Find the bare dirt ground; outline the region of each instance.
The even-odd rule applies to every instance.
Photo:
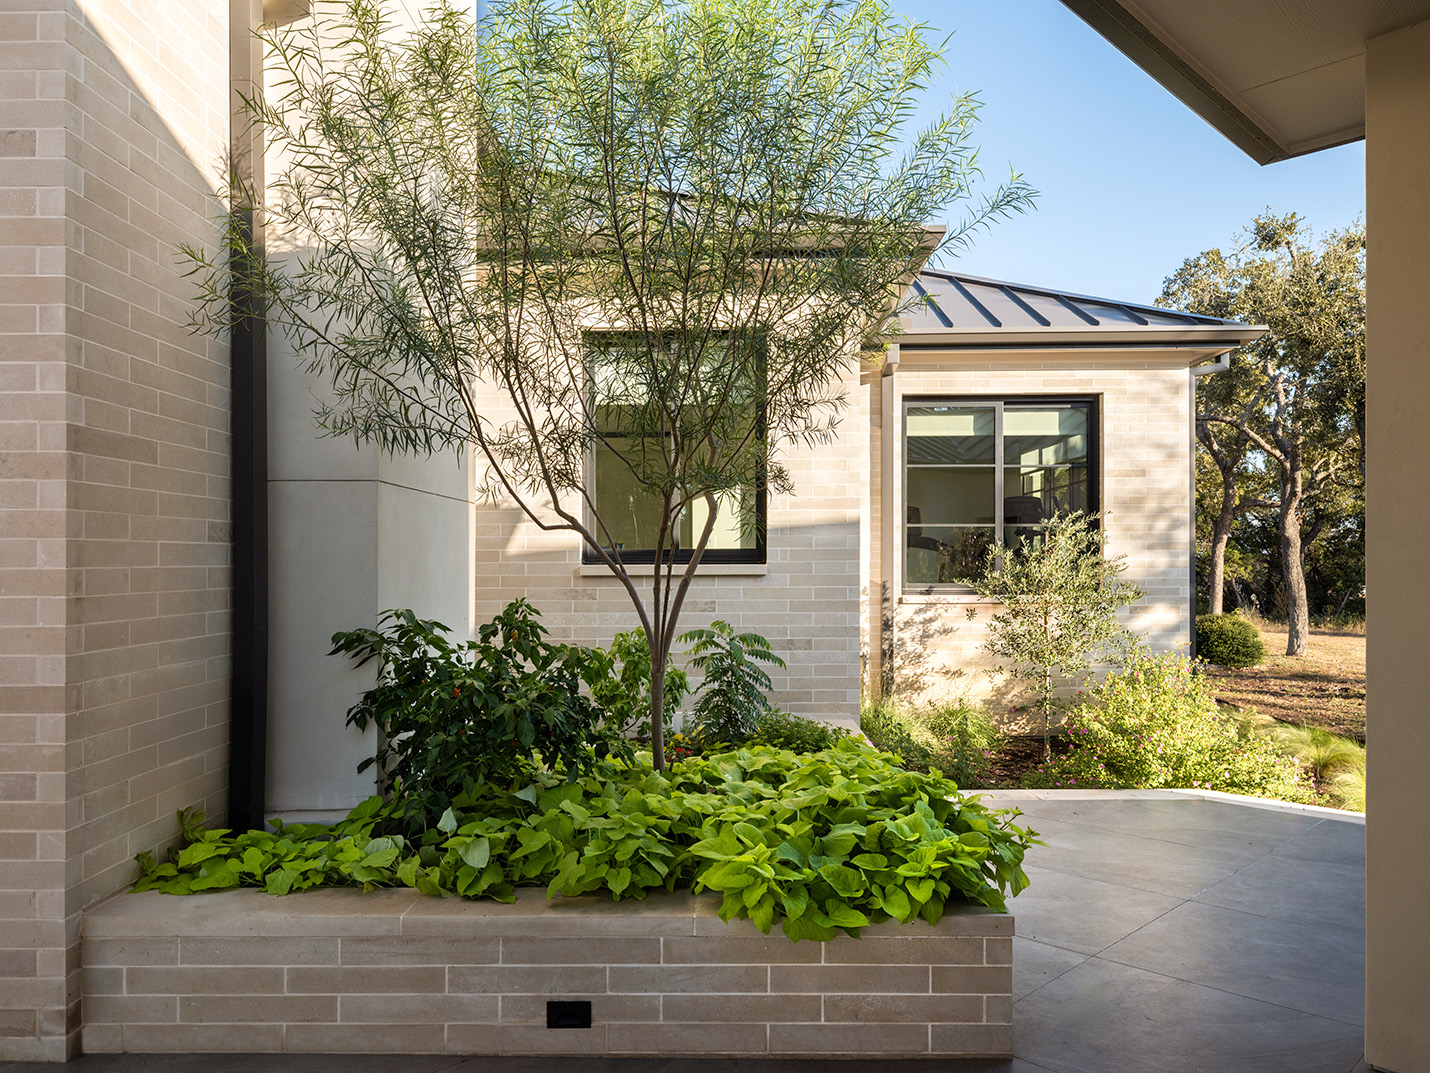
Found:
[[[1361,742],[1365,742],[1365,661],[1366,641],[1364,633],[1313,627],[1306,657],[1286,657],[1286,627],[1259,623],[1268,656],[1260,666],[1240,670],[1208,666],[1207,675],[1215,681],[1218,699],[1226,706],[1244,709],[1249,708],[1286,722],[1302,725],[1318,725]]]

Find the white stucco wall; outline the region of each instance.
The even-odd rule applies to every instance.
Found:
[[[374,753],[375,734],[345,726],[345,712],[374,678],[372,665],[357,670],[346,657],[328,656],[334,632],[375,625],[384,610],[404,607],[445,623],[461,636],[470,636],[472,600],[472,475],[467,453],[426,458],[386,455],[378,449],[319,434],[313,409],[328,395],[324,380],[305,371],[289,340],[274,332],[268,340],[270,565],[269,679],[266,808],[287,818],[345,812],[375,790],[375,771],[357,774],[356,765]],[[268,246],[274,257],[296,257],[290,238],[269,227]],[[403,33],[422,5],[391,10],[393,35]],[[285,165],[280,152],[270,148],[265,165],[270,183]]]

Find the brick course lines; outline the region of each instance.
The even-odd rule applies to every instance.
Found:
[[[935,926],[884,924],[869,927],[865,938],[794,944],[778,935],[762,936],[747,922],[722,923],[715,897],[655,894],[640,902],[611,903],[592,897],[546,903],[542,891],[522,890],[515,905],[423,898],[408,891],[360,892],[332,890],[273,898],[252,890],[182,899],[153,894],[116,896],[85,916],[84,1046],[95,1051],[199,1049],[319,1051],[364,1049],[381,1039],[388,1050],[449,1053],[787,1055],[938,1057],[1008,1053],[1010,1042],[1012,918],[972,909],[950,913]],[[548,999],[590,1001],[593,1028],[549,1031],[545,1026]]]
[[[0,308],[0,508],[6,516],[0,554],[0,748],[17,749],[0,768],[15,777],[0,782],[0,831],[25,831],[29,840],[0,839],[0,1060],[60,1060],[76,1052],[79,1034],[79,923],[81,910],[131,881],[134,855],[174,837],[173,811],[187,804],[223,810],[227,669],[214,655],[227,649],[227,579],[204,569],[228,564],[226,534],[181,531],[190,518],[227,522],[227,354],[223,343],[187,333],[191,287],[177,261],[177,243],[213,244],[215,152],[228,142],[228,4],[222,0],[132,0],[120,6],[92,0],[18,0],[0,14],[7,130],[0,131],[0,284],[7,298]],[[202,546],[198,576],[161,572],[185,539]]]

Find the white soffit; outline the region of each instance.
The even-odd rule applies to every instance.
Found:
[[[1430,18],[1430,0],[1075,0],[1062,2],[1250,156],[1264,164],[1364,137],[1365,40]]]

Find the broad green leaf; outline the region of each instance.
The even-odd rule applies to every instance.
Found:
[[[912,906],[906,893],[898,885],[890,885],[882,888],[878,896],[879,904],[892,916],[902,922],[906,923],[912,915]]]
[[[834,926],[842,928],[857,928],[867,926],[870,922],[865,914],[852,907],[832,901],[825,902],[825,913]]]
[[[822,866],[817,873],[828,882],[835,892],[845,898],[852,898],[863,894],[866,889],[866,880],[862,873],[841,864]]]
[[[747,902],[750,919],[763,934],[769,934],[773,924],[775,913],[775,907],[773,898],[767,894],[752,905]]]
[[[461,859],[468,865],[475,869],[484,869],[489,860],[491,853],[491,844],[488,838],[482,837],[472,839],[459,846],[457,852]]]
[[[188,846],[180,853],[176,863],[179,869],[188,869],[224,851],[218,844],[203,842],[197,842]]]

